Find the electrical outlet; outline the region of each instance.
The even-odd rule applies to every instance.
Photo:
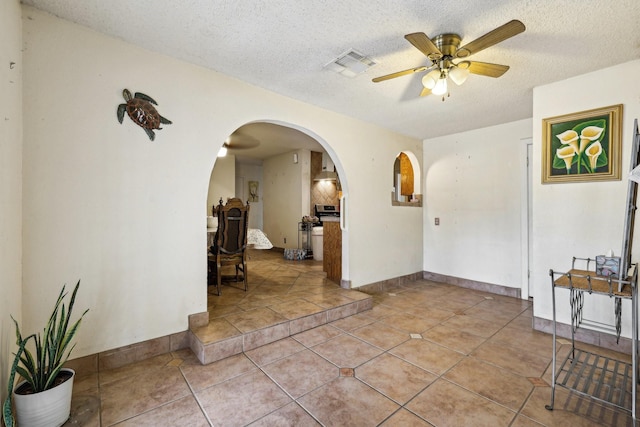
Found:
[[[440,221],[439,217],[436,217],[435,220],[435,225],[438,226],[440,225]]]
[[[287,242],[286,236],[284,239],[284,244],[288,243]]]

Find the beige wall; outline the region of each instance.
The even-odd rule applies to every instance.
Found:
[[[640,117],[640,84],[640,59],[627,63],[540,87],[535,88],[533,110],[533,169],[534,173],[533,200],[533,254],[532,281],[534,288],[534,314],[545,319],[552,319],[550,280],[548,274],[549,269],[565,271],[571,267],[572,257],[595,257],[612,249],[616,255],[620,255],[622,245],[633,128],[633,120]],[[623,103],[622,130],[622,180],[616,181],[552,184],[541,184],[541,157],[542,119],[597,108],[609,106]],[[614,320],[613,300],[607,297],[591,295],[586,297],[584,316],[589,319],[612,325]],[[567,292],[558,292],[558,320],[564,323],[571,323]],[[622,334],[628,338],[631,334],[630,301],[624,301],[623,306]],[[631,262],[637,262],[640,258],[640,234],[636,229]]]
[[[263,229],[263,168],[262,164],[259,165],[247,163],[236,163],[236,179],[241,181],[243,187],[240,189],[236,187],[236,196],[241,198],[246,203],[248,196],[248,182],[253,181],[258,182],[258,201],[250,202],[249,221],[249,227],[252,228]]]
[[[20,322],[22,318],[21,272],[22,250],[21,236],[22,230],[22,186],[21,182],[22,168],[22,78],[23,73],[21,8],[18,0],[5,0],[0,3],[0,84],[0,179],[0,244],[0,383],[0,403],[6,396],[6,386],[12,357],[11,352],[15,350],[15,333],[10,313]]]
[[[390,207],[388,173],[399,150],[422,153],[422,142],[372,125],[265,91],[211,71],[138,48],[24,6],[24,106],[30,120],[24,131],[24,221],[23,316],[28,330],[41,324],[61,285],[82,279],[77,306],[91,308],[81,328],[75,357],[186,330],[188,314],[206,311],[206,231],[202,224],[210,176],[219,147],[210,141],[222,141],[241,125],[260,120],[289,125],[316,138],[336,161],[349,206],[348,231],[343,232],[343,275],[354,287],[422,270],[422,210]],[[144,92],[156,99],[160,113],[174,122],[163,127],[153,142],[126,117],[122,125],[115,119],[123,88]]]
[[[215,163],[214,167],[211,173],[208,189],[207,204],[207,215],[212,215],[212,205],[218,206],[221,197],[225,204],[227,199],[236,196],[235,186],[236,174],[235,156],[228,154],[224,157],[217,157]]]
[[[521,231],[522,180],[525,176],[526,166],[521,140],[531,136],[531,119],[515,122],[437,138],[425,140],[424,159],[426,181],[424,193],[425,206],[424,215],[424,270],[436,273],[509,287],[518,288],[522,287],[522,264],[520,254],[522,248]],[[435,218],[439,218],[440,225],[435,226]]]
[[[297,224],[304,215],[308,215],[309,196],[310,150],[298,150],[298,163],[293,163],[292,153],[286,153],[265,159],[263,163],[264,186],[263,193],[264,230],[274,246],[282,248],[296,248],[298,233]]]

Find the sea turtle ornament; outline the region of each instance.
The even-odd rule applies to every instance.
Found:
[[[118,120],[122,125],[125,111],[135,123],[142,127],[152,142],[155,138],[154,129],[160,130],[160,124],[172,124],[172,122],[160,115],[154,106],[158,103],[149,96],[137,91],[133,97],[131,93],[128,89],[123,89],[123,96],[127,103],[119,105],[117,111]]]

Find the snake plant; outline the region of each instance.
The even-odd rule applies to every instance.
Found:
[[[70,326],[70,320],[80,282],[79,280],[73,291],[67,308],[64,302],[66,295],[64,285],[57,299],[49,319],[42,333],[33,334],[23,339],[18,322],[12,317],[16,330],[16,344],[20,347],[15,355],[8,388],[9,395],[3,405],[3,415],[7,427],[14,424],[8,424],[7,420],[12,420],[11,409],[11,399],[14,377],[16,372],[24,378],[31,388],[33,393],[38,393],[54,387],[54,382],[68,358],[75,345],[69,346],[79,327],[82,319],[89,309],[85,310],[77,321]],[[33,354],[27,347],[29,340],[33,340],[35,350]]]

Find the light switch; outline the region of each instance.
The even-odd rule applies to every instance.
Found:
[[[440,221],[439,217],[435,217],[435,225],[438,226],[440,225]]]

